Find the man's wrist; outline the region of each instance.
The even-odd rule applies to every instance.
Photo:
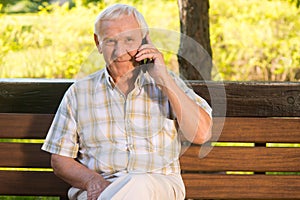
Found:
[[[89,186],[90,187],[96,182],[102,181],[101,179],[102,177],[98,174],[93,172],[92,174],[91,174],[87,177],[85,182],[83,186],[84,186],[84,190],[88,190]]]
[[[158,78],[160,79],[157,82],[157,83],[161,89],[165,90],[168,89],[168,90],[172,88],[172,84],[173,80],[169,73],[167,72]]]

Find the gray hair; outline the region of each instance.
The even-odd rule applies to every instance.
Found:
[[[142,34],[143,37],[145,37],[148,32],[149,31],[148,26],[142,14],[134,7],[129,5],[123,4],[115,4],[108,7],[101,12],[100,13],[96,18],[94,26],[94,32],[98,37],[100,40],[101,36],[99,30],[101,26],[101,22],[105,20],[111,20],[120,18],[122,16],[126,15],[128,16],[133,15],[136,19],[138,24],[139,24]]]

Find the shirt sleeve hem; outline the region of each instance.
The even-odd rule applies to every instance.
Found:
[[[50,146],[49,144],[45,143],[44,143],[41,149],[44,151],[49,152],[47,153],[55,154],[67,157],[73,158],[77,158],[77,152],[72,151],[61,148],[58,148],[54,146]]]

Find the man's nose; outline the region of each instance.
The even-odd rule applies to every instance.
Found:
[[[127,49],[126,45],[122,44],[122,42],[117,42],[115,45],[114,49],[114,53],[116,57],[120,57],[125,54],[127,53]]]

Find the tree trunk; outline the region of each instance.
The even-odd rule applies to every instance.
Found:
[[[212,52],[210,44],[209,29],[209,0],[178,0],[178,3],[180,15],[180,26],[181,34],[180,45],[178,53],[179,72],[183,78],[190,80],[211,80],[212,60]]]

